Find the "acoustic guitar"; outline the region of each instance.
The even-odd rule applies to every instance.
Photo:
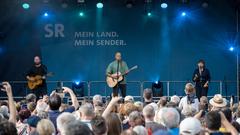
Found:
[[[29,78],[27,83],[30,90],[32,90],[36,88],[37,88],[37,86],[41,85],[43,83],[43,79],[41,78],[44,76],[38,75],[32,77],[30,77],[30,80]],[[46,77],[53,76],[53,73],[51,72],[49,73],[48,74],[47,72]]]
[[[130,72],[131,71],[138,68],[137,64],[136,66],[133,67],[128,70],[128,72],[121,74],[120,72],[112,74],[115,76],[117,77],[115,77],[107,76],[106,81],[108,86],[112,88],[116,86],[118,82],[119,82],[123,80],[123,76]]]

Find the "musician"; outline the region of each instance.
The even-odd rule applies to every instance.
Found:
[[[205,67],[205,61],[203,60],[199,60],[197,64],[198,68],[194,70],[194,72],[192,78],[195,83],[196,92],[196,96],[198,97],[199,100],[202,96],[207,96],[208,92],[209,83],[211,78],[209,70]]]
[[[121,53],[120,52],[116,52],[115,55],[115,60],[109,64],[106,71],[106,75],[116,79],[118,79],[119,75],[122,74],[126,74],[128,73],[128,67],[125,61],[123,61],[121,57]],[[118,83],[117,85],[113,87],[113,97],[118,96],[118,93],[119,89],[120,89],[122,97],[125,97],[126,95],[126,76],[124,75],[123,78],[123,80],[119,82]],[[118,72],[121,74],[116,74],[114,73],[118,73]]]
[[[27,80],[34,81],[34,79],[30,78],[36,76],[36,75],[40,75],[42,80],[43,80],[43,83],[37,86],[35,87],[37,88],[32,89],[31,92],[33,92],[36,96],[38,100],[40,96],[47,95],[47,86],[46,81],[47,67],[41,63],[41,60],[39,56],[35,56],[34,59],[34,64],[28,71],[26,76]]]

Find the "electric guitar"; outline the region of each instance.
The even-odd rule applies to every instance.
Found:
[[[106,81],[108,86],[112,88],[116,86],[118,82],[119,82],[123,80],[123,76],[130,72],[130,71],[134,70],[138,68],[137,64],[136,66],[135,66],[131,68],[125,73],[121,74],[120,72],[112,74],[113,75],[116,77],[107,76]]]
[[[42,77],[44,76],[38,75],[34,76],[29,78],[27,83],[30,90],[32,90],[36,88],[37,88],[37,86],[41,85],[43,82],[43,78]],[[54,73],[50,72],[45,75],[46,77],[53,76],[53,74]]]

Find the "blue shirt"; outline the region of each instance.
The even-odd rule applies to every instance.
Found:
[[[48,114],[49,116],[49,118],[54,125],[57,131],[57,127],[56,120],[57,118],[62,112],[61,112],[58,110],[49,110]],[[73,106],[71,106],[69,107],[63,111],[63,112],[67,112],[71,113],[75,111],[75,107]]]

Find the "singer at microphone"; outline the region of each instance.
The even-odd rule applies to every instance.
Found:
[[[106,70],[106,75],[111,77],[114,78],[118,79],[119,77],[119,76],[123,75],[123,80],[117,83],[117,84],[114,88],[113,86],[113,91],[112,95],[113,97],[118,96],[119,90],[121,91],[121,96],[124,97],[126,96],[126,88],[127,90],[126,81],[126,76],[128,72],[128,67],[125,61],[122,60],[121,54],[120,52],[116,52],[115,55],[115,60],[109,64]]]
[[[196,95],[198,98],[199,99],[203,96],[207,96],[208,92],[209,83],[211,78],[209,70],[207,69],[205,65],[205,61],[203,60],[199,60],[197,64],[197,68],[194,71],[192,79],[195,84],[196,91]]]

